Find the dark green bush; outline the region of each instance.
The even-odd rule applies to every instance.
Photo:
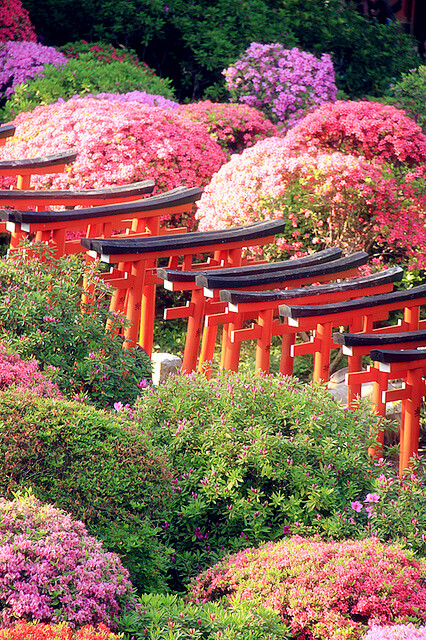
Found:
[[[82,96],[104,92],[126,93],[133,91],[143,91],[172,99],[174,96],[169,79],[160,79],[148,67],[138,66],[128,60],[105,62],[97,59],[96,53],[87,53],[71,60],[59,69],[51,65],[44,65],[44,77],[34,78],[17,87],[11,99],[6,103],[3,116],[5,120],[12,119],[20,112],[33,110],[36,106],[52,104],[59,99],[67,100],[76,95]]]
[[[244,0],[244,2],[219,0],[213,3],[209,0],[166,0],[103,0],[99,2],[88,0],[84,3],[74,0],[25,0],[25,4],[36,27],[37,33],[58,45],[82,38],[89,41],[101,40],[134,48],[141,59],[145,61],[163,77],[172,77],[175,85],[179,88],[178,97],[199,98],[209,86],[208,97],[217,101],[225,96],[222,70],[239,57],[252,41],[263,42],[281,41],[292,45],[296,43],[294,38],[283,24],[277,13],[278,3],[274,0]]]
[[[391,83],[400,78],[401,74],[419,66],[421,60],[416,51],[416,41],[410,36],[405,34],[399,22],[383,25],[360,14],[353,5],[336,0],[330,0],[326,2],[313,2],[309,0],[281,0],[280,17],[289,27],[297,39],[301,49],[315,53],[331,53],[336,74],[336,85],[350,97],[379,96],[385,92]]]
[[[134,48],[140,57],[156,70],[158,75],[172,77],[180,99],[187,97],[198,100],[201,96],[217,101],[225,99],[224,84],[221,72],[238,58],[252,42],[266,43],[279,42],[289,47],[295,46],[313,53],[331,53],[337,73],[338,87],[351,96],[379,95],[404,72],[417,67],[421,61],[416,52],[416,41],[404,33],[399,23],[384,25],[364,17],[356,11],[355,3],[332,0],[320,3],[309,0],[252,0],[237,1],[219,0],[213,3],[209,0],[160,0],[86,0],[83,4],[77,0],[23,0],[38,34],[49,43],[60,45],[83,38],[88,41],[101,40]]]
[[[175,587],[228,552],[282,537],[288,532],[339,538],[352,535],[365,535],[364,523],[358,530],[347,518],[346,511],[351,501],[360,500],[370,491],[379,472],[367,455],[370,425],[374,427],[376,418],[362,411],[346,411],[332,400],[324,388],[311,385],[305,386],[293,380],[272,376],[256,378],[250,375],[227,374],[209,382],[201,375],[182,376],[169,381],[162,387],[150,390],[142,397],[136,419],[142,429],[149,433],[153,443],[162,448],[175,469],[168,515],[162,525],[164,541],[175,550],[172,583]]]
[[[148,594],[140,598],[138,611],[132,611],[128,614],[121,617],[118,623],[119,630],[126,633],[127,637],[132,637],[136,640],[142,639],[155,640],[166,638],[170,640],[216,640],[220,638],[224,640],[236,639],[241,640],[283,640],[292,638],[289,628],[282,623],[276,613],[269,609],[258,607],[254,610],[250,604],[243,603],[225,607],[217,603],[207,603],[203,605],[186,604],[182,599],[174,595]]]
[[[115,402],[132,403],[140,393],[139,384],[151,376],[150,360],[145,353],[137,349],[123,350],[122,339],[117,333],[105,332],[105,323],[109,317],[118,330],[122,323],[118,317],[112,317],[108,310],[109,292],[103,284],[96,271],[86,267],[80,256],[64,257],[59,260],[53,260],[48,249],[34,244],[32,257],[19,253],[0,260],[0,340],[26,360],[37,359],[41,369],[57,383],[63,393],[69,397],[88,401],[100,408],[112,408]],[[96,302],[84,306],[84,315],[80,305],[82,297],[84,275],[95,288]]]
[[[44,502],[51,502],[84,522],[91,534],[102,539],[108,549],[118,553],[131,574],[132,582],[142,591],[164,589],[164,575],[167,557],[157,538],[158,529],[153,525],[168,498],[168,468],[138,429],[115,416],[78,403],[34,397],[34,394],[8,392],[0,393],[0,494],[10,499],[19,488],[30,487],[37,498]]]

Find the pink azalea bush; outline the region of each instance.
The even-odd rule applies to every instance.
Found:
[[[334,153],[302,154],[293,157],[289,152],[286,140],[274,137],[260,142],[240,155],[235,156],[214,175],[197,206],[197,216],[200,230],[211,230],[268,219],[284,218],[288,224],[285,237],[276,241],[275,253],[305,251],[314,245],[319,248],[338,244],[348,250],[362,249],[371,250],[374,245],[390,244],[397,251],[407,252],[415,259],[424,262],[418,248],[426,247],[426,233],[424,223],[425,195],[414,198],[417,192],[412,185],[402,185],[384,170],[381,164],[371,163],[361,156]]]
[[[301,120],[285,137],[292,153],[308,153],[312,154],[336,151],[356,155],[360,154],[369,160],[376,159],[401,166],[415,167],[426,162],[426,136],[419,125],[405,115],[404,111],[392,106],[374,102],[337,101],[333,104],[324,104]]]
[[[259,111],[255,108],[243,105],[216,103],[207,100],[180,106],[176,112],[195,122],[203,124],[209,133],[221,146],[224,150],[230,153],[240,153],[245,148],[251,146],[257,141],[278,134],[276,126]]]
[[[302,51],[296,48],[286,49],[280,43],[266,44],[252,43],[240,59],[223,72],[226,79],[226,85],[231,94],[231,99],[262,110],[272,120],[280,124],[286,129],[290,129],[312,108],[336,99],[337,90],[332,60],[328,54],[323,54],[319,60],[313,54]]]
[[[412,624],[408,624],[406,625],[399,625],[383,627],[377,626],[373,626],[368,632],[364,639],[365,640],[426,640],[426,628],[425,626],[417,628]]]
[[[395,621],[424,623],[426,619],[426,566],[424,562],[414,560],[409,553],[396,546],[386,546],[373,537],[362,541],[328,542],[311,541],[295,536],[284,541],[269,543],[259,548],[247,549],[232,556],[204,572],[192,584],[189,594],[190,599],[201,603],[225,598],[229,603],[247,600],[253,605],[270,607],[278,612],[283,623],[290,625],[294,638],[301,640],[354,640],[363,638],[368,628],[374,624],[387,625]]]
[[[57,385],[50,380],[38,369],[38,365],[36,359],[28,362],[21,359],[19,355],[8,352],[5,345],[0,344],[0,392],[14,385],[18,392],[30,391],[41,397],[63,397]]]
[[[0,0],[0,42],[6,42],[10,40],[26,40],[36,42],[36,35],[30,20],[28,11],[22,6],[22,0]]]
[[[62,66],[67,63],[67,59],[65,55],[58,51],[53,47],[46,46],[33,42],[18,41],[20,42],[10,41],[0,47],[0,93],[2,93],[8,98],[13,94],[16,86],[36,76],[43,76],[44,64],[51,64],[55,66]]]
[[[147,93],[146,91],[133,91],[125,93],[108,93],[86,94],[83,99],[91,98],[122,102],[139,102],[152,107],[160,107],[166,109],[174,110],[179,107],[179,103],[160,95]],[[79,95],[74,97],[79,98]],[[58,101],[63,103],[63,100]]]
[[[2,604],[0,616],[1,626],[7,627],[20,618],[48,623],[67,622],[73,627],[101,623],[114,627],[114,617],[119,615],[125,603],[131,596],[132,586],[118,556],[104,551],[101,543],[88,535],[82,522],[72,520],[70,515],[49,505],[42,505],[32,494],[19,496],[10,502],[0,497],[0,589]]]
[[[22,621],[11,628],[4,629],[0,629],[0,640],[119,640],[119,636],[111,632],[105,625],[101,624],[95,627],[87,625],[76,631],[72,629],[66,624],[59,624],[55,625],[47,624],[38,624]]]
[[[38,188],[73,189],[98,188],[129,183],[149,178],[155,180],[157,193],[183,185],[190,187],[206,185],[214,174],[226,160],[226,156],[220,147],[208,134],[203,127],[164,109],[150,107],[134,102],[123,103],[109,100],[87,99],[78,99],[59,104],[37,107],[33,112],[20,114],[15,118],[16,134],[0,149],[0,158],[18,158],[38,156],[72,148],[78,151],[77,160],[63,173],[33,178],[32,187]],[[3,188],[15,183],[13,178],[2,178],[1,183]]]

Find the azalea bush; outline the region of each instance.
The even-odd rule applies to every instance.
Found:
[[[101,408],[112,408],[114,401],[133,402],[140,392],[138,384],[150,377],[150,363],[148,357],[135,348],[124,350],[121,337],[117,333],[105,332],[105,323],[109,318],[118,332],[123,325],[124,319],[110,314],[108,310],[109,291],[105,288],[98,274],[89,267],[77,256],[54,260],[42,244],[38,254],[36,248],[30,257],[20,252],[0,261],[0,339],[24,359],[37,359],[41,369],[54,381],[65,395],[90,402]],[[87,286],[94,285],[98,301],[80,306],[84,290],[83,277],[88,277]]]
[[[179,108],[179,103],[163,96],[150,93],[143,91],[132,91],[125,93],[107,93],[103,92],[95,94],[87,94],[84,98],[95,98],[101,100],[108,100],[122,102],[139,102],[152,107],[160,107],[172,110]]]
[[[0,94],[8,98],[14,93],[16,86],[21,84],[32,78],[43,76],[44,64],[50,64],[57,66],[63,66],[67,61],[66,57],[53,47],[44,46],[34,42],[18,41],[10,41],[3,45],[0,45]]]
[[[413,183],[400,183],[383,165],[369,162],[361,156],[338,153],[301,154],[293,156],[286,139],[272,138],[258,143],[238,156],[234,156],[213,177],[197,205],[197,216],[200,230],[218,229],[265,219],[284,219],[287,223],[286,233],[265,254],[271,256],[310,250],[314,244],[317,248],[339,245],[348,251],[363,249],[369,251],[379,248],[403,256],[408,253],[417,265],[424,264],[422,253],[426,239],[424,223],[425,190],[420,177],[418,186]]]
[[[370,624],[390,624],[395,621],[424,623],[426,619],[426,564],[413,559],[410,554],[396,546],[385,546],[372,537],[363,541],[327,542],[310,541],[296,536],[290,539],[239,552],[198,576],[190,590],[190,599],[199,602],[212,602],[224,599],[230,602],[250,601],[251,606],[258,604],[272,608],[279,613],[283,623],[289,625],[295,638],[309,638],[313,640],[335,640],[339,638],[350,640],[363,638]]]
[[[69,59],[66,65],[59,68],[53,65],[44,67],[43,77],[33,79],[16,89],[13,95],[6,105],[4,111],[4,119],[11,119],[19,113],[33,110],[37,105],[49,105],[60,99],[66,100],[76,95],[82,95],[101,92],[117,92],[124,93],[137,90],[162,95],[168,98],[173,99],[173,91],[168,80],[159,78],[146,67],[139,67],[128,61],[113,61],[106,63],[97,59],[93,54],[88,53],[82,55],[75,59]]]
[[[328,54],[323,54],[320,59],[309,53],[301,51],[297,48],[287,49],[280,43],[266,44],[252,43],[239,60],[224,71],[227,87],[234,102],[238,101],[261,110],[273,121],[279,123],[286,129],[290,129],[312,108],[327,102],[335,100],[337,91],[334,81],[334,73],[332,60]]]
[[[307,116],[285,137],[293,153],[306,152],[313,154],[320,152],[339,152],[362,156],[369,160],[376,160],[389,163],[399,168],[419,166],[426,163],[426,137],[418,126],[401,110],[391,105],[385,105],[378,102],[358,101],[338,101],[333,104],[324,104]]]
[[[145,64],[140,62],[135,52],[124,47],[117,48],[110,44],[103,42],[88,42],[84,40],[80,40],[80,41],[68,43],[60,48],[67,58],[78,58],[83,54],[88,53],[98,60],[108,63],[115,61],[121,62],[125,61],[130,62],[136,66],[146,66]]]
[[[171,584],[177,588],[200,570],[228,552],[298,532],[337,537],[368,535],[368,523],[357,526],[351,521],[351,501],[364,499],[374,489],[374,479],[379,473],[367,455],[370,426],[374,432],[376,418],[361,411],[346,411],[332,400],[325,389],[314,385],[305,386],[294,379],[269,376],[257,378],[227,373],[209,382],[200,374],[176,377],[160,387],[147,390],[138,403],[133,418],[154,444],[163,450],[175,471],[170,484],[171,495],[168,511],[161,526],[165,543],[173,548]]]
[[[166,109],[149,107],[135,102],[122,103],[108,100],[84,99],[41,107],[30,113],[20,114],[14,121],[17,133],[0,150],[0,158],[18,158],[42,155],[72,148],[78,151],[77,159],[65,173],[35,177],[31,183],[34,188],[76,189],[95,188],[125,184],[149,178],[155,181],[157,193],[180,186],[204,186],[226,160],[226,155],[203,127]],[[2,178],[1,183],[5,188],[14,183],[14,179]]]
[[[22,621],[10,628],[4,629],[0,629],[0,640],[28,640],[29,637],[32,640],[119,640],[120,636],[113,633],[104,624],[100,624],[95,627],[91,625],[87,625],[76,631],[66,624],[54,624],[34,623]]]
[[[208,100],[181,106],[176,112],[194,121],[204,125],[209,133],[221,146],[227,153],[240,153],[245,148],[253,145],[258,140],[278,134],[274,124],[255,108],[240,104],[239,105],[222,103],[215,103]]]
[[[141,591],[161,591],[165,589],[165,578],[169,555],[157,538],[159,529],[157,520],[161,519],[168,499],[170,471],[166,462],[153,448],[148,439],[126,419],[127,409],[119,414],[107,414],[75,402],[38,397],[31,393],[16,392],[11,390],[0,393],[0,447],[3,452],[0,462],[0,494],[12,498],[16,491],[30,486],[37,498],[69,512],[76,518],[83,521],[90,534],[103,541],[105,548],[120,555],[122,562],[130,572],[132,581]]]
[[[23,7],[22,0],[0,0],[0,42],[6,42],[12,40],[24,40],[36,42],[36,35],[32,26],[27,9]]]
[[[59,398],[63,397],[57,385],[50,380],[45,374],[40,371],[36,360],[26,361],[21,359],[20,356],[7,350],[4,344],[0,344],[0,392],[12,387],[21,392],[30,391],[40,396],[54,397]]]
[[[365,640],[426,640],[426,627],[424,626],[417,628],[412,624],[403,625],[399,624],[398,625],[382,627],[375,625],[370,629],[364,639]]]
[[[114,628],[114,619],[131,599],[132,589],[128,574],[117,555],[106,552],[99,541],[89,536],[82,522],[74,521],[70,515],[49,505],[42,504],[31,495],[22,494],[10,502],[0,497],[0,533],[2,544],[0,567],[0,586],[2,595],[1,626],[10,626],[17,619],[23,618],[45,622],[67,622],[78,626],[103,623]]]
[[[357,500],[351,503],[351,523],[356,527],[369,526],[374,535],[385,541],[394,541],[410,549],[420,558],[426,556],[426,488],[423,478],[419,459],[412,461],[411,471],[401,479],[390,469],[390,463],[382,459],[376,462],[376,467],[383,470],[376,479],[372,500]]]
[[[166,638],[170,640],[178,640],[182,638],[194,640],[232,640],[238,638],[238,640],[290,640],[291,636],[288,628],[282,624],[276,612],[260,607],[253,608],[245,602],[230,607],[215,603],[208,603],[201,605],[186,602],[175,595],[167,594],[143,594],[138,601],[138,607],[121,616],[118,622],[119,630],[125,632],[127,637],[154,639],[159,638]]]
[[[422,127],[423,132],[426,133],[426,65],[423,65],[411,70],[407,73],[402,75],[401,79],[390,87],[390,95],[393,100],[400,108],[404,109],[408,116],[414,120],[418,125]]]

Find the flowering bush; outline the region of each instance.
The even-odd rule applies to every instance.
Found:
[[[33,179],[33,187],[38,188],[75,189],[96,188],[129,183],[147,178],[154,179],[157,193],[180,186],[204,186],[226,160],[226,156],[219,146],[202,127],[165,109],[148,107],[136,102],[124,103],[92,99],[82,99],[41,107],[30,113],[21,114],[15,119],[16,133],[0,150],[0,158],[18,158],[36,156],[55,152],[59,149],[76,148],[79,156],[66,173],[49,176],[42,176]],[[4,178],[1,185],[9,186],[13,180]]]
[[[46,398],[38,398],[33,394],[8,391],[0,394],[0,448],[3,453],[0,459],[0,495],[10,497],[29,485],[39,499],[65,510],[84,522],[90,534],[103,541],[105,549],[119,554],[124,565],[130,571],[133,584],[143,591],[164,590],[167,557],[164,548],[156,538],[155,520],[162,517],[168,489],[170,475],[167,466],[140,431],[126,421],[127,409],[119,414],[107,414],[79,403]]]
[[[418,125],[422,127],[423,133],[426,133],[426,65],[422,65],[416,69],[412,69],[407,73],[402,75],[402,79],[390,86],[390,94],[398,106],[406,111],[407,115],[415,121]]]
[[[108,100],[122,102],[139,102],[152,107],[161,107],[167,109],[174,110],[179,107],[179,103],[164,97],[161,95],[150,94],[145,91],[133,91],[125,93],[105,93],[89,94],[85,95],[85,98],[94,98],[102,100]]]
[[[14,386],[19,393],[28,389],[39,396],[56,397],[60,398],[63,397],[56,384],[49,380],[38,368],[37,361],[33,360],[29,362],[22,360],[19,355],[8,352],[4,344],[0,344],[0,390],[2,391],[12,386]]]
[[[215,103],[208,100],[180,106],[177,112],[195,122],[205,125],[209,133],[221,146],[227,153],[241,153],[244,148],[251,146],[258,140],[277,134],[277,128],[257,110],[246,105]]]
[[[121,336],[105,331],[105,323],[109,317],[118,330],[123,323],[120,317],[110,315],[104,302],[108,295],[97,274],[86,268],[78,257],[64,258],[58,261],[44,259],[49,253],[40,247],[40,254],[35,251],[31,257],[18,254],[0,260],[0,339],[25,359],[37,358],[40,365],[68,397],[77,397],[91,402],[101,408],[112,407],[114,401],[133,402],[140,392],[138,385],[142,379],[150,378],[150,361],[136,349],[123,350]],[[95,286],[98,297],[97,303],[87,305],[83,315],[80,307],[84,276]]]
[[[405,622],[411,621],[426,622],[426,565],[412,559],[409,553],[396,546],[387,547],[373,538],[358,542],[314,542],[296,536],[288,540],[269,544],[257,549],[245,550],[216,565],[199,576],[190,589],[190,598],[198,602],[215,601],[223,597],[230,602],[248,600],[253,605],[260,604],[278,611],[283,622],[290,625],[295,638],[308,638],[312,640],[353,640],[364,637],[367,627],[374,623],[384,625],[394,621]]]
[[[101,543],[88,535],[82,522],[72,520],[71,516],[49,505],[43,505],[30,494],[18,496],[13,502],[0,498],[0,534],[2,543],[0,553],[0,586],[2,597],[1,621],[3,626],[10,626],[14,619],[24,618],[44,622],[68,622],[77,625],[104,623],[114,627],[113,619],[120,613],[125,602],[129,600],[132,586],[118,556],[104,551]]]
[[[374,625],[368,632],[364,639],[365,640],[426,640],[426,627],[417,628],[412,624],[405,625],[399,625],[383,627]]]
[[[68,57],[66,58],[78,58],[83,54],[88,53],[98,60],[107,63],[115,61],[122,62],[127,61],[137,66],[148,66],[144,63],[140,62],[135,52],[122,47],[118,49],[110,44],[102,42],[95,42],[89,43],[83,39],[81,41],[68,43],[59,49]]]
[[[10,40],[26,40],[36,42],[36,35],[30,20],[28,12],[22,5],[22,0],[0,0],[0,42],[6,42]]]
[[[218,229],[265,219],[282,218],[287,221],[287,229],[284,237],[277,240],[275,248],[269,250],[269,255],[277,255],[278,251],[292,252],[310,249],[314,243],[318,248],[337,244],[349,250],[362,249],[369,251],[378,245],[403,253],[407,252],[424,264],[421,247],[425,247],[424,208],[425,198],[424,185],[417,188],[410,183],[402,185],[379,164],[370,163],[365,158],[339,153],[291,156],[285,139],[271,138],[260,142],[240,155],[236,155],[216,173],[197,204],[197,216],[200,230]]]
[[[351,522],[354,527],[365,526],[368,521],[371,531],[383,541],[394,541],[412,550],[419,557],[424,557],[426,549],[426,490],[422,477],[422,472],[418,459],[413,463],[412,473],[405,475],[403,480],[390,471],[389,463],[382,459],[374,463],[382,471],[376,479],[374,490],[369,499],[360,495],[361,500],[351,501]]]
[[[114,61],[106,63],[99,60],[91,54],[82,54],[78,59],[68,59],[67,64],[59,68],[52,66],[45,66],[42,77],[34,78],[25,84],[18,87],[4,108],[4,119],[11,119],[21,112],[33,110],[37,105],[47,105],[55,102],[59,99],[66,100],[76,95],[82,95],[101,92],[115,92],[124,93],[137,90],[155,94],[159,94],[171,99],[174,97],[169,80],[160,78],[151,72],[148,68],[135,66],[131,61]]]
[[[349,519],[350,501],[373,492],[374,479],[380,472],[366,455],[369,425],[374,429],[376,419],[362,412],[347,412],[332,400],[325,390],[313,385],[305,386],[292,379],[270,376],[256,378],[228,373],[208,382],[203,375],[180,376],[157,388],[150,388],[139,400],[134,418],[140,429],[147,433],[151,442],[165,452],[175,472],[172,478],[168,512],[162,526],[164,541],[176,551],[172,557],[174,586],[180,587],[190,577],[228,552],[280,537],[290,532],[311,535],[317,533],[333,537],[368,535],[368,525],[355,526]]]
[[[400,166],[415,166],[426,161],[426,136],[422,133],[421,128],[406,116],[404,112],[393,106],[374,102],[337,101],[333,104],[324,104],[301,120],[292,131],[288,132],[286,139],[292,152],[316,153],[337,151],[356,155],[360,154],[369,160],[376,159]]]
[[[334,68],[329,54],[323,54],[320,59],[296,48],[286,49],[278,43],[264,45],[253,42],[240,59],[233,65],[224,71],[227,87],[231,94],[231,99],[262,110],[272,121],[280,123],[286,129],[290,129],[313,107],[335,100],[337,91],[334,80]]]
[[[16,86],[36,76],[43,76],[44,64],[50,64],[57,66],[63,66],[67,61],[66,57],[53,47],[44,46],[34,42],[19,42],[11,41],[0,47],[0,93],[4,94],[6,97],[10,97],[14,92]]]
[[[58,625],[32,623],[23,621],[8,629],[0,629],[0,640],[97,640],[119,640],[119,636],[113,633],[104,625],[100,624],[96,627],[87,625],[76,631],[72,629],[67,624],[56,624]]]

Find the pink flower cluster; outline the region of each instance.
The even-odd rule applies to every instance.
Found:
[[[13,94],[16,86],[28,80],[37,76],[43,76],[43,69],[45,64],[51,64],[55,66],[62,66],[67,63],[67,59],[65,55],[58,51],[53,47],[46,46],[33,42],[18,41],[20,42],[11,41],[0,47],[0,92],[9,97]]]
[[[365,640],[426,640],[426,627],[424,626],[417,628],[412,624],[408,624],[406,625],[399,625],[383,627],[377,626],[373,626],[368,632],[364,639]]]
[[[94,188],[125,184],[149,178],[156,182],[156,192],[162,192],[180,186],[204,186],[226,160],[226,155],[201,125],[196,124],[165,109],[149,107],[136,102],[121,102],[92,99],[71,100],[64,103],[38,107],[32,112],[19,114],[15,119],[16,133],[0,150],[0,158],[20,158],[38,156],[71,148],[78,149],[78,158],[65,173],[34,178],[32,186],[37,188],[75,189]],[[3,187],[14,183],[12,178],[4,178],[1,182]]]
[[[381,167],[367,162],[364,158],[340,153],[292,156],[288,151],[286,139],[273,138],[263,141],[244,151],[241,156],[235,156],[214,175],[212,181],[206,188],[198,205],[197,216],[200,230],[218,229],[265,219],[288,219],[288,231],[285,238],[277,240],[277,246],[284,251],[296,251],[316,245],[325,246],[339,244],[351,249],[368,249],[380,230],[384,217],[395,210],[399,212],[402,206],[397,202],[395,182],[383,175]]]
[[[426,161],[426,135],[422,133],[421,127],[408,118],[403,111],[392,106],[374,102],[337,101],[333,104],[324,104],[301,120],[285,137],[293,153],[303,152],[311,154],[336,151],[355,155],[359,154],[370,160],[378,159],[400,165],[415,166]]]
[[[0,594],[2,605],[0,616],[1,626],[8,627],[17,619],[22,619],[56,623],[67,622],[74,626],[103,623],[113,628],[113,619],[120,614],[123,603],[130,598],[132,586],[118,556],[104,551],[100,542],[88,536],[83,523],[72,520],[71,516],[49,505],[43,505],[30,494],[18,496],[13,502],[0,498]]]
[[[248,599],[253,605],[262,605],[278,611],[283,622],[291,626],[294,637],[306,640],[355,640],[363,637],[368,628],[374,624],[385,625],[394,622],[415,621],[426,622],[426,564],[413,560],[407,552],[396,546],[387,546],[372,538],[363,541],[327,542],[310,541],[296,536],[277,543],[270,543],[258,549],[247,549],[219,563],[199,576],[193,583],[190,590],[190,599],[197,602],[206,602],[226,598],[230,603]]]
[[[43,624],[36,624],[23,621],[11,628],[5,629],[0,629],[0,640],[119,640],[119,636],[111,632],[105,625],[101,624],[95,628],[95,627],[87,625],[76,631],[64,624],[55,625]]]
[[[10,40],[26,40],[36,42],[36,35],[30,20],[28,11],[22,6],[22,0],[0,0],[0,42],[6,42]]]
[[[364,249],[368,251],[388,249],[397,257],[409,258],[409,267],[425,268],[426,264],[426,191],[424,179],[426,172],[426,137],[417,126],[396,109],[366,102],[362,103],[340,103],[324,105],[308,116],[282,139],[276,137],[261,141],[238,156],[234,156],[213,177],[198,204],[197,216],[200,230],[218,229],[265,219],[282,218],[289,221],[285,237],[277,241],[276,248],[287,252],[308,251],[314,246],[322,247],[338,244],[347,250]]]
[[[291,128],[313,107],[335,100],[337,91],[332,60],[328,54],[323,54],[320,59],[296,48],[286,49],[280,43],[266,44],[252,43],[240,59],[233,65],[223,71],[232,100],[241,102],[264,111],[271,119],[282,124],[285,129]]]
[[[0,391],[3,391],[9,387],[14,386],[18,392],[29,391],[39,396],[63,398],[63,397],[57,385],[51,381],[41,372],[38,369],[37,361],[35,360],[28,362],[21,360],[20,355],[9,353],[4,345],[0,343]]]
[[[241,153],[245,147],[253,146],[255,142],[278,133],[276,126],[255,108],[243,105],[216,103],[207,100],[180,106],[177,112],[195,122],[201,123],[206,127],[208,132],[221,146],[226,151],[232,153]]]

